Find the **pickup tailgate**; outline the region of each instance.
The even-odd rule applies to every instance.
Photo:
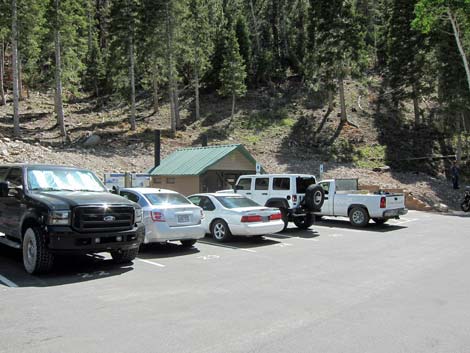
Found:
[[[391,195],[386,195],[386,208],[389,209],[405,208],[404,195],[402,194],[393,194]]]

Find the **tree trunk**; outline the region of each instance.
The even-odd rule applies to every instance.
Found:
[[[172,133],[175,133],[177,128],[176,106],[174,90],[175,84],[174,80],[173,63],[173,51],[172,44],[173,37],[172,32],[173,30],[169,5],[169,0],[167,0],[165,4],[166,18],[166,42],[167,65],[168,81],[168,85],[170,105],[171,120],[170,124]]]
[[[448,7],[447,11],[449,18],[451,22],[455,39],[462,59],[466,74],[467,79],[467,83],[470,91],[470,69],[468,61],[463,47],[461,39],[461,35],[456,19],[450,9]]]
[[[179,130],[181,128],[181,124],[179,108],[179,94],[178,85],[176,82],[174,88],[173,92],[174,98],[175,119],[175,125],[177,130]]]
[[[134,69],[135,63],[133,43],[133,29],[130,25],[129,32],[129,59],[130,67],[129,65],[130,85],[130,99],[131,103],[130,120],[131,130],[134,131],[136,130],[136,116],[135,93],[135,74]]]
[[[195,116],[196,120],[199,120],[200,118],[200,111],[199,92],[199,73],[197,65],[199,64],[195,64],[194,72],[195,90]]]
[[[0,104],[5,106],[6,102],[4,88],[4,57],[5,59],[4,53],[5,49],[4,48],[4,40],[2,40],[0,44]]]
[[[55,108],[57,116],[57,123],[59,127],[61,136],[63,136],[67,140],[64,118],[62,95],[61,65],[61,41],[60,34],[58,26],[59,22],[58,20],[59,12],[60,0],[55,0],[56,21],[54,30],[55,50],[55,78],[56,82],[55,103]]]
[[[258,76],[257,69],[258,59],[260,51],[261,46],[257,20],[254,9],[253,0],[250,0],[250,9],[252,22],[253,30],[255,38],[255,47],[254,54],[253,67],[253,71],[257,77],[257,74]]]
[[[344,80],[342,76],[342,74],[339,79],[339,85],[340,101],[340,105],[341,111],[340,116],[341,116],[340,120],[341,124],[344,124],[348,122],[347,116],[345,99],[344,84]]]
[[[416,87],[415,83],[414,85],[413,83],[412,90],[413,104],[414,108],[415,126],[418,126],[420,123],[420,116],[419,99]]]
[[[159,88],[157,76],[157,73],[158,69],[156,64],[154,67],[153,78],[153,105],[154,113],[157,113],[159,109]]]
[[[328,114],[332,112],[334,108],[334,100],[333,93],[331,89],[328,89]]]
[[[15,137],[19,137],[20,133],[19,118],[19,99],[18,76],[18,60],[17,25],[17,4],[16,0],[12,0],[12,57],[13,81],[13,112],[14,134]]]
[[[18,49],[18,89],[19,99],[20,101],[24,100],[23,86],[22,81],[22,65],[20,52]]]
[[[230,122],[232,122],[234,117],[235,112],[235,108],[236,96],[234,92],[232,95],[232,103],[231,118]]]

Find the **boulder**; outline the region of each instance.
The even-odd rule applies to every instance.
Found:
[[[92,134],[84,141],[83,146],[88,148],[91,147],[97,146],[101,141],[101,137],[99,135],[93,134]]]

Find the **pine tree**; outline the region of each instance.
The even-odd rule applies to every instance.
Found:
[[[231,96],[232,98],[231,120],[234,119],[236,98],[245,95],[247,89],[245,83],[246,75],[246,71],[242,56],[240,54],[239,46],[236,37],[236,32],[231,28],[226,35],[224,60],[220,74],[221,87],[218,92],[223,96]]]
[[[199,0],[189,0],[187,13],[182,22],[183,37],[185,42],[183,51],[188,54],[183,56],[189,61],[192,68],[193,75],[193,82],[195,93],[195,117],[197,121],[200,117],[200,107],[199,96],[200,82],[201,78],[209,68],[210,62],[210,56],[212,55],[214,47],[214,27],[211,22],[210,13],[209,8],[214,6],[215,1]]]
[[[12,15],[11,19],[12,27],[11,33],[12,53],[12,59],[13,81],[13,117],[14,133],[15,137],[19,137],[20,133],[19,116],[19,88],[18,65],[18,27],[17,2],[16,0],[12,0]]]
[[[348,122],[347,118],[344,89],[344,80],[347,75],[360,74],[364,64],[364,43],[361,28],[353,10],[351,2],[340,0],[310,0],[309,50],[305,65],[308,80],[312,88],[317,90],[323,87],[328,93],[328,111],[333,110],[333,92],[339,87],[341,113],[341,124]]]
[[[5,90],[4,91],[5,84],[5,52],[8,36],[9,38],[9,30],[11,26],[11,22],[10,16],[7,15],[10,10],[6,1],[0,1],[0,13],[5,14],[5,15],[0,17],[0,105],[6,105]]]

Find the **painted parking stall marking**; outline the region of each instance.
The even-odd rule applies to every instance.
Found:
[[[220,256],[218,255],[202,255],[204,256],[199,256],[196,258],[200,259],[204,260],[204,261],[220,259]]]
[[[198,243],[203,243],[201,244],[209,245],[226,248],[235,250],[239,250],[252,253],[256,253],[256,251],[251,249],[246,249],[234,246],[227,245],[223,244],[220,244],[212,242],[208,242],[199,240]]]
[[[17,288],[18,286],[18,285],[7,278],[5,276],[1,275],[0,276],[0,282],[4,284],[9,287],[13,288]]]
[[[153,261],[137,258],[138,261],[151,265],[162,268],[166,267],[167,266]]]

